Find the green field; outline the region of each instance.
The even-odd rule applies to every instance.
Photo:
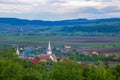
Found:
[[[65,45],[70,45],[74,48],[80,49],[85,48],[83,49],[88,48],[94,49],[103,48],[120,48],[120,38],[118,37],[101,37],[85,36],[47,36],[31,35],[14,35],[10,34],[12,35],[8,34],[10,35],[0,35],[0,45],[10,45],[14,47],[19,46],[25,46],[23,45],[32,46],[44,46],[46,47],[49,40],[51,41],[52,45],[52,46],[57,47],[63,47]]]

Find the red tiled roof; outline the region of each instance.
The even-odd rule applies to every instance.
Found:
[[[115,59],[120,59],[120,55],[116,54],[114,56]]]
[[[107,57],[111,57],[113,55],[111,54],[103,54]]]
[[[31,61],[35,64],[39,64],[39,61],[34,59]]]
[[[52,56],[54,60],[57,60],[57,56],[56,58],[55,54],[50,54],[50,56]]]
[[[50,59],[51,56],[54,60],[57,60],[57,56],[56,58],[55,54],[42,54],[39,56],[40,60],[46,60]]]
[[[68,61],[71,60],[67,57],[63,57],[59,60],[62,61]]]
[[[51,55],[45,54],[41,54],[39,58],[42,60],[48,60],[50,56]]]
[[[95,55],[99,55],[99,52],[95,51],[93,51],[92,54]]]

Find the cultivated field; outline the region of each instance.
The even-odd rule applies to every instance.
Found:
[[[101,52],[102,53],[120,53],[120,37],[97,37],[83,36],[85,37],[81,36],[47,36],[31,35],[14,35],[10,34],[12,35],[0,35],[0,44],[1,46],[0,47],[3,48],[5,47],[1,45],[3,45],[3,44],[6,45],[10,45],[14,47],[19,46],[44,46],[46,47],[49,40],[51,41],[53,47],[63,47],[65,45],[70,45],[74,48],[82,50],[97,50]]]

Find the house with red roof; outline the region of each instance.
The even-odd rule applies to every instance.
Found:
[[[112,57],[113,55],[108,53],[103,55],[106,57]]]
[[[92,51],[91,54],[94,55],[98,55],[101,54],[97,51]]]
[[[62,61],[69,61],[71,60],[67,57],[63,57],[59,60]]]
[[[120,59],[120,55],[119,54],[115,54],[114,57],[114,59]]]
[[[32,63],[37,64],[39,64],[39,61],[35,59],[34,60],[33,58]]]

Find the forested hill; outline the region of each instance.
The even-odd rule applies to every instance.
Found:
[[[24,34],[35,34],[44,33],[44,36],[47,32],[47,35],[53,34],[58,35],[56,34],[61,35],[69,34],[74,35],[72,34],[76,35],[80,35],[83,34],[87,32],[87,34],[92,33],[91,36],[92,34],[97,32],[98,34],[105,33],[109,33],[110,35],[110,33],[114,34],[112,33],[119,34],[120,32],[120,18],[116,18],[100,19],[95,19],[91,20],[85,19],[78,19],[68,20],[54,21],[50,21],[34,20],[29,20],[13,18],[0,18],[0,33],[8,33],[6,34],[10,33],[14,33],[14,34],[19,32],[21,35],[21,33]]]
[[[23,26],[28,25],[32,25],[33,27],[33,25],[48,26],[62,26],[77,25],[83,25],[88,24],[86,25],[90,24],[94,24],[92,25],[97,24],[104,24],[107,23],[105,24],[112,23],[116,23],[116,24],[120,23],[120,18],[115,18],[101,19],[94,19],[90,20],[86,19],[78,19],[68,20],[54,21],[49,21],[35,20],[27,20],[23,19],[11,18],[0,18],[0,24],[5,25],[22,25]]]

